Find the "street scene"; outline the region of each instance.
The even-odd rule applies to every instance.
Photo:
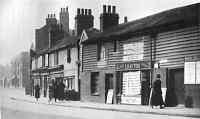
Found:
[[[193,119],[200,118],[200,9],[200,2],[197,0],[170,0],[166,1],[150,0],[148,2],[144,0],[139,1],[133,0],[122,1],[112,0],[40,0],[1,0],[0,5],[0,35],[1,44],[0,45],[0,119],[78,119],[124,119],[135,118],[150,119],[154,118],[173,119],[181,118],[186,119]]]

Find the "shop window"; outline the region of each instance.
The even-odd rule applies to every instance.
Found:
[[[66,81],[66,87],[68,90],[72,90],[74,88],[73,84],[74,86],[73,79],[74,78],[68,78]]]
[[[91,75],[91,95],[98,95],[99,94],[98,89],[98,84],[99,72],[92,72]]]
[[[71,49],[69,47],[67,50],[67,62],[70,63],[71,61]]]

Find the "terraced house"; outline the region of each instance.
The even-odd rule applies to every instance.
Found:
[[[199,65],[200,47],[200,4],[194,4],[192,5],[186,6],[169,10],[133,21],[127,22],[127,17],[124,22],[126,23],[118,24],[118,15],[115,11],[115,7],[107,6],[103,6],[103,12],[100,17],[100,32],[96,32],[87,30],[83,31],[80,43],[81,79],[81,100],[105,103],[141,104],[147,105],[149,101],[151,86],[154,79],[159,76],[162,81],[162,88],[165,101],[168,106],[174,106],[178,104],[184,104],[188,97],[192,98],[194,106],[199,106],[200,79],[199,75],[200,71]]]

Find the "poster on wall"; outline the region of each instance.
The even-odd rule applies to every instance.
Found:
[[[200,84],[200,61],[197,61],[196,64],[196,84]]]
[[[123,61],[127,61],[138,60],[142,60],[143,58],[143,56],[144,52],[143,54],[144,49],[143,46],[144,48],[144,43],[142,42],[131,42],[133,43],[125,44],[123,46],[123,52],[124,56],[123,57]]]
[[[184,84],[195,84],[196,70],[196,62],[185,62],[184,71]]]
[[[139,71],[135,71],[137,72],[124,72],[123,75],[123,81],[122,92],[121,103],[128,104],[141,104],[141,96],[140,89],[141,91],[140,75],[141,72]]]
[[[113,98],[113,89],[109,89],[108,91],[106,103],[108,104],[112,104]]]

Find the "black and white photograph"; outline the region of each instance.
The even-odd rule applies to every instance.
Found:
[[[200,117],[200,0],[0,0],[0,119],[199,119]]]

